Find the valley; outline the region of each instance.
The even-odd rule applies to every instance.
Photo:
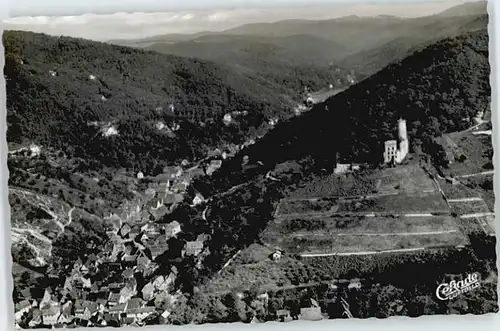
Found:
[[[244,26],[217,34],[157,36],[145,40],[107,43],[21,31],[6,31],[3,36],[6,54],[9,190],[16,323],[22,328],[107,326],[282,321],[301,319],[387,317],[498,311],[496,289],[494,205],[488,46],[487,15],[481,10],[470,15],[443,13],[411,20],[394,17],[347,17],[319,22],[288,21]],[[438,284],[476,271],[484,281],[478,289],[453,301],[441,302],[434,294]]]

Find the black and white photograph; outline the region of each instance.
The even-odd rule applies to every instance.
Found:
[[[175,10],[150,2],[127,7],[114,0],[108,10],[46,9],[41,6],[14,10],[3,23],[4,73],[6,87],[9,202],[14,318],[17,329],[38,329],[170,325],[290,323],[336,319],[357,319],[443,315],[480,315],[498,312],[493,151],[488,2],[473,0],[315,1],[310,2],[256,1],[253,5],[190,7],[179,2]]]

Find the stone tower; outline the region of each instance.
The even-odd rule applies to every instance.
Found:
[[[401,162],[407,155],[409,151],[409,144],[407,136],[407,133],[406,120],[402,119],[398,119],[398,127],[399,149],[399,162]]]
[[[402,119],[399,119],[398,122],[398,133],[399,139],[400,141],[407,140],[407,135],[406,120]]]

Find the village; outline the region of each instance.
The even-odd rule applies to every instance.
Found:
[[[117,171],[112,180],[116,182],[124,182],[135,195],[134,199],[125,201],[117,208],[112,209],[104,219],[106,233],[109,239],[98,254],[90,254],[84,259],[78,259],[72,267],[58,274],[52,269],[50,277],[59,285],[21,290],[15,301],[15,315],[16,325],[32,328],[42,326],[68,327],[72,325],[87,326],[102,326],[143,325],[149,318],[157,318],[162,323],[168,323],[168,317],[177,297],[182,294],[174,286],[177,275],[175,265],[167,275],[160,275],[155,259],[170,250],[167,241],[182,232],[181,224],[176,221],[166,224],[157,223],[162,217],[172,212],[178,204],[184,201],[188,189],[194,178],[201,176],[210,176],[220,168],[224,162],[246,147],[255,143],[252,138],[240,145],[230,145],[212,150],[201,160],[191,165],[186,159],[178,165],[166,166],[161,174],[151,176],[139,170],[123,169]],[[198,267],[209,252],[205,244],[211,234],[202,234],[192,241],[186,241],[179,257],[192,256],[197,257]],[[29,148],[20,146],[9,154],[27,151],[26,157],[37,157],[46,151],[42,146],[31,144]],[[107,137],[120,134],[113,123],[104,123],[92,122],[87,125],[101,127],[102,134]],[[225,125],[230,125],[242,113],[234,112],[225,116],[223,120]],[[195,190],[196,194],[190,205],[195,206],[207,200]],[[285,309],[278,314],[278,319],[283,320],[287,315]],[[273,127],[278,123],[278,119],[269,119],[269,126]],[[89,250],[96,249],[95,244],[89,243]],[[305,100],[302,108],[309,103]]]
[[[49,278],[54,280],[54,286],[28,288],[20,291],[15,299],[15,319],[18,326],[31,327],[46,326],[67,327],[72,325],[87,326],[100,326],[143,325],[148,318],[154,317],[162,323],[168,323],[168,317],[176,299],[180,294],[174,284],[177,277],[177,269],[173,265],[168,273],[160,272],[155,259],[169,250],[168,240],[175,237],[182,232],[181,224],[176,221],[165,224],[156,222],[163,216],[171,212],[178,203],[182,202],[192,179],[197,176],[210,175],[220,168],[222,161],[237,151],[234,147],[223,153],[218,149],[211,152],[206,159],[191,167],[185,161],[179,166],[166,166],[158,176],[146,176],[143,172],[131,173],[124,170],[117,172],[113,180],[130,183],[135,190],[136,198],[125,202],[104,218],[106,234],[109,239],[97,254],[90,254],[83,259],[79,258],[72,267],[62,271],[48,269]],[[198,235],[197,240],[185,242],[180,258],[187,256],[198,257],[198,264],[209,251],[203,246],[210,235]],[[204,198],[197,193],[192,202],[193,206],[203,202]],[[97,247],[94,243],[89,243],[87,249],[95,251]]]

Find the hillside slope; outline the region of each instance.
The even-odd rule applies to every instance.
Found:
[[[393,62],[398,61],[425,47],[442,39],[447,38],[455,37],[465,33],[483,29],[487,29],[489,18],[487,14],[478,14],[480,15],[460,16],[447,16],[445,20],[438,15],[420,19],[416,28],[420,33],[410,33],[404,30],[400,35],[389,41],[383,43],[372,48],[363,50],[355,54],[347,56],[334,64],[342,68],[347,68],[353,71],[360,77],[367,77]]]
[[[343,87],[348,83],[346,79],[349,70],[337,70],[328,67],[335,61],[344,58],[347,54],[344,46],[328,40],[308,35],[299,35],[280,37],[221,35],[208,35],[189,41],[184,41],[172,44],[170,43],[160,42],[150,45],[144,48],[163,53],[211,61],[228,66],[242,74],[261,77],[263,84],[292,95],[302,90],[305,84],[314,90],[333,84],[339,87]]]
[[[278,92],[260,84],[256,79],[210,63],[147,51],[64,37],[58,38],[36,33],[6,31],[3,38],[6,51],[6,65],[4,71],[7,79],[8,141],[20,143],[24,140],[64,150],[67,154],[87,158],[109,166],[139,167],[151,172],[154,164],[186,158],[202,157],[207,148],[230,142],[242,142],[272,117],[289,113],[292,103]],[[223,116],[234,111],[247,114],[234,119],[237,124],[226,126],[222,122]],[[110,136],[103,134],[107,129]]]
[[[347,47],[329,40],[305,34],[301,34],[281,37],[251,36],[227,35],[222,34],[218,35],[203,36],[190,41],[179,42],[174,44],[162,43],[157,43],[147,47],[149,49],[181,56],[193,56],[218,61],[222,61],[221,56],[226,60],[237,65],[241,61],[255,61],[258,55],[260,61],[266,60],[275,62],[280,61],[288,62],[291,65],[327,65],[335,59],[339,59],[346,55]]]
[[[376,74],[318,105],[311,111],[281,123],[256,143],[244,149],[235,157],[225,162],[221,168],[211,176],[195,180],[192,186],[205,197],[211,197],[206,203],[193,208],[185,204],[163,219],[165,223],[179,218],[189,220],[183,224],[192,237],[204,233],[212,233],[208,246],[210,251],[201,269],[197,269],[192,262],[184,261],[177,266],[188,276],[182,285],[188,292],[218,272],[227,261],[239,251],[253,243],[259,243],[259,235],[273,218],[277,203],[291,189],[309,181],[318,173],[331,173],[337,161],[346,162],[366,162],[370,165],[377,165],[381,160],[384,140],[396,138],[397,119],[406,118],[412,153],[434,157],[433,141],[443,133],[465,129],[471,125],[472,119],[478,112],[490,110],[490,98],[488,48],[488,35],[486,29],[439,41],[397,63],[391,64]]]
[[[253,163],[260,161],[265,165],[241,175],[241,160],[233,160],[217,174],[218,184],[211,183],[209,187],[217,187],[228,188],[241,182],[273,169],[275,165],[286,161],[310,158],[327,167],[333,167],[339,155],[342,161],[378,163],[382,155],[383,141],[394,138],[396,122],[401,117],[406,119],[412,148],[419,147],[427,148],[433,136],[463,129],[471,125],[472,119],[479,111],[490,111],[490,88],[489,81],[490,67],[488,57],[488,35],[485,29],[435,43],[399,62],[390,65],[374,75],[343,92],[329,99],[301,117],[284,122],[255,144],[241,152],[241,159],[245,154]]]
[[[479,1],[461,4],[462,5],[455,6],[438,14],[441,16],[462,16],[484,14],[487,10],[487,1]]]

